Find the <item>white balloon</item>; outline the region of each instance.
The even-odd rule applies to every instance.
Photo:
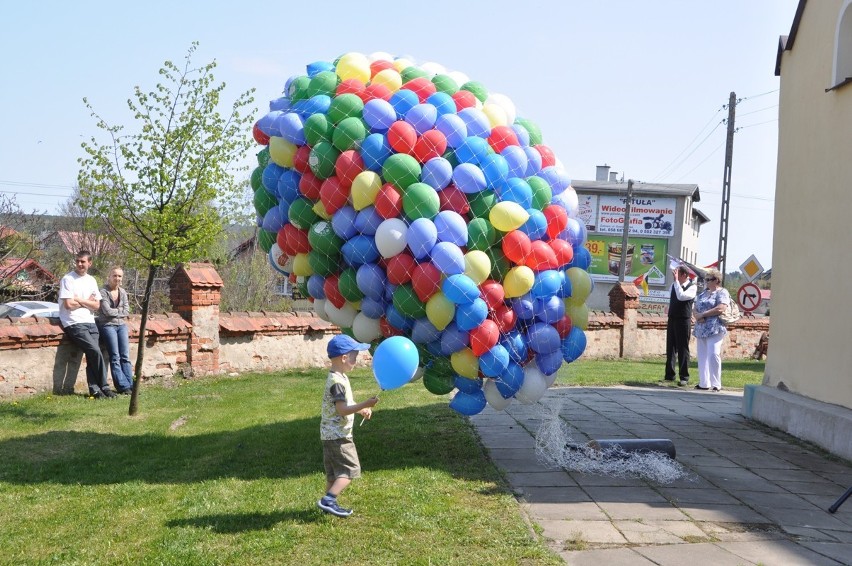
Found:
[[[509,97],[505,95],[497,93],[490,94],[486,100],[486,104],[494,104],[501,107],[505,111],[507,118],[509,124],[513,124],[517,116],[516,107]]]
[[[502,396],[498,389],[495,380],[487,379],[483,387],[484,396],[491,407],[498,411],[504,410],[511,402],[511,398],[507,399]]]
[[[524,369],[524,380],[519,390],[515,395],[516,399],[523,404],[532,404],[536,402],[543,396],[547,389],[547,385],[544,374],[531,362]]]
[[[434,62],[425,62],[419,67],[424,71],[428,73],[430,77],[435,75],[442,74],[446,73],[446,68],[442,65],[438,63]]]
[[[446,74],[455,81],[459,87],[470,81],[469,77],[465,74],[461,72],[457,71],[452,71]]]
[[[351,328],[357,313],[356,309],[348,302],[347,302],[340,308],[335,307],[331,302],[326,302],[325,309],[330,321],[331,322],[342,328]]]
[[[391,218],[383,221],[378,227],[375,234],[375,240],[377,248],[383,258],[390,258],[395,256],[402,252],[406,247],[406,239],[408,228],[407,224],[401,219],[397,218]]]
[[[566,211],[570,217],[576,218],[579,210],[579,200],[575,190],[573,187],[570,186],[558,195],[560,201],[565,205]]]
[[[552,387],[556,380],[558,375],[558,371],[550,375],[545,375],[544,377],[547,387],[548,388]]]
[[[315,299],[313,305],[317,316],[323,320],[331,322],[326,310],[327,300],[325,299]]]
[[[386,52],[374,52],[369,55],[367,59],[371,62],[382,60],[381,61],[394,61],[394,56]]]
[[[381,335],[381,331],[380,324],[378,319],[372,319],[368,317],[363,313],[359,312],[355,317],[352,325],[352,329],[354,336],[358,341],[368,343],[378,339]]]

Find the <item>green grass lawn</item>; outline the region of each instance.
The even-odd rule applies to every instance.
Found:
[[[0,564],[165,564],[169,565],[300,564],[557,564],[561,562],[531,534],[499,471],[488,460],[468,422],[448,408],[448,396],[435,397],[417,383],[382,394],[373,419],[354,431],[365,474],[341,495],[341,504],[355,508],[355,515],[344,520],[321,513],[314,505],[324,490],[318,413],[326,372],[313,370],[180,381],[171,388],[155,383],[142,388],[139,417],[127,417],[127,397],[98,401],[81,396],[38,396],[0,405]],[[603,361],[582,359],[561,369],[558,385],[658,385],[663,361]],[[763,362],[724,362],[723,385],[739,389],[746,383],[761,383]],[[358,401],[379,391],[369,371],[357,370],[352,383]]]

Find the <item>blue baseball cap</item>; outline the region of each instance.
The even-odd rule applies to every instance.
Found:
[[[328,357],[333,358],[344,355],[352,351],[363,351],[369,349],[370,345],[366,343],[362,343],[345,334],[337,334],[329,342],[327,348]]]

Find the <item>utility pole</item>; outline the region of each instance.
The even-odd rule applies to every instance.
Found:
[[[722,276],[721,284],[724,285],[726,274],[726,263],[728,236],[728,229],[731,181],[731,175],[733,144],[735,129],[735,110],[737,102],[735,92],[731,92],[728,107],[727,132],[725,162],[723,180],[721,213],[720,218],[720,229],[718,259],[719,259],[719,270]]]
[[[630,212],[633,194],[633,185],[634,183],[632,179],[628,179],[627,196],[625,203],[625,212],[622,239],[619,272],[619,281],[623,282],[625,277],[628,237],[630,218]]]

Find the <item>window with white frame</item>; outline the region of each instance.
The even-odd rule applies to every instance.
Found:
[[[832,86],[838,86],[847,82],[852,82],[852,0],[844,0],[839,14],[835,38],[835,44],[833,74]]]

